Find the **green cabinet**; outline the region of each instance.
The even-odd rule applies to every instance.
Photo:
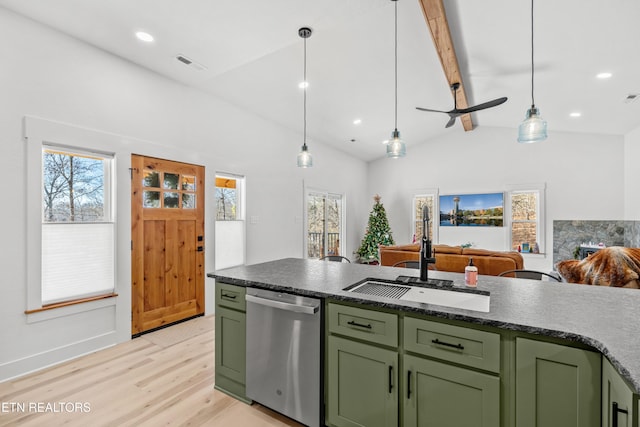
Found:
[[[403,359],[405,383],[403,401],[404,427],[494,427],[500,425],[500,382],[499,377],[431,360],[405,354]]]
[[[593,427],[600,426],[601,357],[599,353],[552,343],[533,340],[519,337],[516,341],[516,383],[515,387],[516,405],[516,427]]]
[[[215,388],[246,402],[250,400],[245,396],[246,352],[246,337],[245,288],[223,283],[216,283],[215,339]]]
[[[328,404],[327,421],[330,425],[342,427],[394,427],[398,425],[398,355],[396,351],[335,336],[329,336],[327,344],[328,368]]]
[[[602,357],[602,427],[637,427],[637,414],[634,413],[634,408],[637,408],[637,397],[617,372],[606,357]]]
[[[333,303],[329,303],[327,309],[327,405],[326,422],[331,427],[389,427],[401,424],[408,427],[495,427],[500,425],[500,334],[471,329],[398,314]],[[493,372],[480,372],[479,367]]]

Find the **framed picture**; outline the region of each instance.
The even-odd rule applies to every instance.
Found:
[[[504,193],[498,193],[467,194],[449,195],[442,195],[439,197],[440,219],[440,226],[469,226],[492,227],[502,227],[504,220]]]

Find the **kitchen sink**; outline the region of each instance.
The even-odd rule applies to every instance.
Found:
[[[404,301],[409,301],[484,312],[489,312],[490,302],[490,292],[470,288],[454,287],[451,281],[446,281],[431,279],[427,283],[416,281],[411,282],[401,281],[392,281],[368,278],[344,289],[345,291],[378,296]]]

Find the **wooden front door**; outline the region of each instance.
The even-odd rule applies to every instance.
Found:
[[[140,333],[204,313],[204,167],[136,155],[132,156],[132,336]]]

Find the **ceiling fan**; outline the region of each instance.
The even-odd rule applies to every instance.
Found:
[[[447,111],[438,110],[416,107],[416,109],[423,111],[444,113],[449,115],[450,119],[445,127],[448,128],[454,124],[456,118],[462,115],[473,112],[497,106],[507,101],[507,97],[502,97],[484,103],[469,107],[460,109],[457,108],[457,91],[460,87],[460,83],[452,83],[451,88],[454,92],[454,109]]]

